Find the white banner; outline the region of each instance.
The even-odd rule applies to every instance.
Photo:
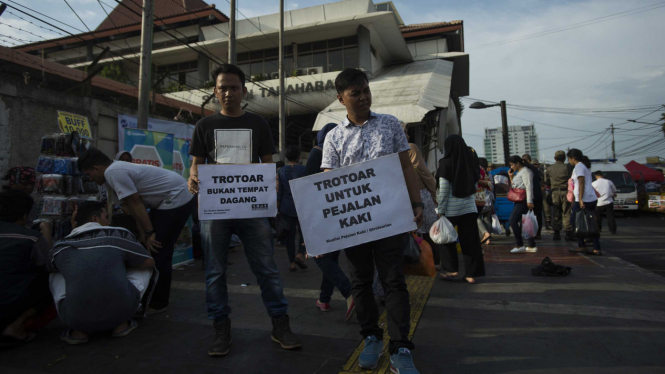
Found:
[[[198,165],[199,181],[199,220],[239,219],[268,217],[275,217],[277,213],[276,202],[277,198],[276,187],[276,166],[273,162],[266,164],[232,165]]]
[[[393,154],[372,160],[290,181],[291,188],[308,253],[313,256],[331,252],[406,232],[416,230],[416,225],[398,154]]]
[[[195,126],[183,123],[152,118],[148,118],[148,130],[172,134],[177,138],[188,140],[191,142],[193,133]],[[124,150],[124,129],[129,128],[137,128],[137,117],[132,115],[118,114],[118,134],[119,150]]]

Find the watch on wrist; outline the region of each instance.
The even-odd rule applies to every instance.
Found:
[[[155,233],[155,232],[154,228],[153,230],[148,230],[144,231],[144,235],[147,237],[148,237]]]
[[[424,204],[421,202],[412,202],[412,209],[414,209],[418,207],[424,208]]]

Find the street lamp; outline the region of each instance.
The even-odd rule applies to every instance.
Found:
[[[508,167],[509,163],[510,154],[508,136],[508,130],[506,110],[506,101],[502,101],[497,104],[492,104],[488,105],[482,102],[475,102],[470,105],[469,108],[474,109],[484,109],[497,106],[501,107],[502,130],[503,136],[503,140],[504,158],[505,166]]]

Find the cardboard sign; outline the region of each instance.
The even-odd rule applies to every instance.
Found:
[[[239,219],[269,217],[275,217],[277,213],[276,172],[276,165],[272,163],[265,164],[231,165],[198,165],[199,187],[199,220]]]
[[[125,137],[124,150],[131,152],[134,163],[142,164],[160,167],[165,169],[172,170],[174,143],[174,135],[170,134],[137,129],[125,129]]]
[[[290,181],[291,188],[308,253],[312,255],[320,255],[417,229],[398,154],[387,156],[322,173]]]
[[[75,131],[79,134],[80,137],[88,139],[92,139],[92,135],[87,117],[80,115],[68,112],[62,111],[57,111],[58,115],[58,122],[60,129],[63,133],[69,134]]]

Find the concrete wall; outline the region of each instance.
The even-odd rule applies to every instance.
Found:
[[[0,73],[0,176],[4,176],[8,169],[15,166],[30,166],[35,167],[40,153],[41,137],[46,134],[59,132],[57,117],[57,110],[67,111],[87,116],[90,123],[92,134],[96,138],[92,143],[110,157],[114,157],[118,147],[117,114],[120,113],[137,115],[135,109],[116,104],[78,96],[74,96],[51,90],[37,87],[41,80],[33,79],[26,85],[22,78],[12,75]],[[168,119],[162,116],[153,116],[157,118]]]

